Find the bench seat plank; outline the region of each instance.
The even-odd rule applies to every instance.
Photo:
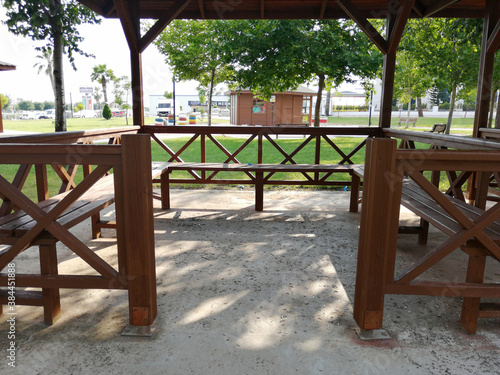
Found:
[[[406,180],[403,184],[401,204],[405,207],[448,235],[453,235],[464,228],[454,219],[439,205],[431,198],[417,185],[413,182]],[[446,198],[453,202],[469,219],[473,220],[481,215],[484,211],[463,201],[451,196],[445,195]],[[495,222],[485,229],[485,231],[491,239],[500,245],[500,223]]]

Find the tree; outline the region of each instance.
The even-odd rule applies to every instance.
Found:
[[[53,109],[55,107],[55,103],[53,102],[45,101],[43,104],[43,109],[45,110],[49,109]]]
[[[198,80],[202,86],[209,87],[209,121],[207,125],[211,125],[211,106],[214,87],[218,84],[227,81],[231,75],[232,70],[223,56],[228,52],[220,42],[219,29],[228,21],[212,20],[192,20],[188,21],[182,20],[175,20],[161,33],[154,43],[160,52],[166,57],[166,62],[173,68],[174,80]]]
[[[50,80],[53,93],[56,95],[56,90],[54,74],[53,61],[53,54],[51,48],[48,48],[40,53],[42,54],[35,56],[42,61],[40,61],[34,64],[33,68],[38,68],[38,74],[44,72],[48,76]]]
[[[108,104],[106,103],[105,103],[102,114],[105,119],[107,120],[111,119],[112,115],[112,113]]]
[[[217,32],[223,37],[223,42],[234,71],[234,79],[240,87],[249,87],[255,92],[267,99],[273,92],[287,91],[314,78],[318,83],[318,93],[315,111],[315,126],[319,126],[321,98],[324,87],[328,90],[339,85],[343,82],[350,81],[356,76],[366,79],[374,78],[382,63],[382,56],[352,21],[336,20],[250,20],[246,21],[231,21]]]
[[[5,95],[0,94],[0,102],[1,108],[5,109],[9,107],[10,101],[8,96],[3,96]]]
[[[107,87],[108,81],[112,82],[116,80],[113,70],[106,68],[108,67],[104,64],[94,66],[93,71],[91,74],[91,80],[96,81],[102,85],[102,89],[105,103],[109,103],[107,95]]]
[[[167,99],[173,99],[173,92],[171,92],[165,91],[164,96]]]
[[[34,104],[34,109],[38,111],[42,111],[44,106],[45,105],[41,102],[36,102],[32,103]]]
[[[119,105],[121,109],[125,110],[126,123],[128,126],[128,109],[132,108],[128,103],[128,99],[131,88],[131,82],[127,76],[123,76],[114,80],[114,88],[115,102]],[[125,100],[123,97],[125,94]]]
[[[32,101],[28,101],[24,100],[20,102],[19,101],[18,106],[20,110],[31,111],[35,109],[35,107]]]
[[[100,101],[102,97],[100,90],[101,89],[97,86],[95,86],[94,89],[93,95],[97,109],[100,109]]]
[[[434,19],[425,19],[418,22],[419,27],[415,34],[416,42],[419,47],[415,52],[414,57],[421,64],[425,64],[426,69],[435,77],[437,85],[447,89],[451,94],[446,134],[450,133],[452,119],[456,100],[465,97],[469,91],[477,85],[478,70],[482,29],[482,21],[475,19],[446,19],[436,18]]]
[[[55,131],[66,131],[63,70],[63,54],[67,54],[73,69],[77,70],[74,61],[74,53],[78,53],[88,57],[92,56],[79,49],[79,43],[83,40],[76,27],[84,23],[95,24],[100,22],[95,13],[75,0],[4,0],[3,3],[7,11],[7,24],[9,31],[17,35],[27,36],[36,41],[45,41],[45,45],[36,49],[44,52],[52,50],[53,71],[55,91]]]
[[[79,102],[80,103],[76,103],[73,107],[73,111],[75,112],[78,112],[85,109],[85,105],[84,107],[83,103]]]

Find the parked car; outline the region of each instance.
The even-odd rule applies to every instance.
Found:
[[[88,110],[80,110],[82,111],[75,112],[73,113],[73,117],[76,118],[96,118],[97,116],[95,112],[96,111]]]
[[[20,119],[23,120],[35,120],[35,114],[32,112],[26,112],[22,114],[21,113]]]
[[[39,118],[42,119],[55,119],[55,109],[48,109],[42,114],[41,114]]]

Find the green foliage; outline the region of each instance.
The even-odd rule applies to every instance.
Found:
[[[85,106],[80,102],[81,103],[76,103],[74,107],[73,105],[73,110],[74,112],[78,112],[85,109]]]
[[[66,127],[63,76],[63,63],[62,59],[63,53],[67,55],[72,66],[76,70],[74,59],[74,53],[78,53],[87,57],[92,56],[80,49],[79,44],[83,39],[80,35],[77,26],[86,23],[94,24],[100,22],[95,13],[75,0],[4,0],[3,3],[6,9],[7,20],[5,22],[10,32],[30,38],[36,41],[45,41],[44,45],[36,48],[44,53],[52,50],[53,76],[53,86],[56,106],[55,131],[65,131]]]
[[[114,82],[117,79],[114,74],[113,70],[107,68],[106,64],[101,64],[93,67],[93,70],[90,77],[92,81],[96,81],[102,85],[102,89],[105,103],[109,103],[107,95],[107,87],[108,81]]]
[[[235,71],[235,81],[241,87],[248,87],[267,98],[274,92],[288,91],[309,80],[324,76],[326,89],[351,81],[352,74],[366,79],[374,78],[382,61],[382,56],[373,46],[365,35],[351,21],[337,20],[250,20],[246,21],[227,21],[219,31],[222,36],[231,63]]]
[[[55,107],[55,103],[53,102],[45,101],[43,104],[43,110],[52,109]]]
[[[112,118],[112,113],[108,104],[106,103],[104,106],[102,113],[104,119],[108,120]]]
[[[32,101],[28,101],[24,100],[20,102],[19,101],[18,106],[20,110],[24,110],[31,111],[35,109],[35,107]]]
[[[164,96],[167,99],[173,99],[173,93],[168,91],[165,91]]]
[[[9,97],[5,96],[1,94],[0,95],[0,100],[1,108],[5,108],[4,109],[8,108],[9,104]]]
[[[64,41],[63,45],[64,53],[67,54],[72,66],[76,69],[74,63],[74,53],[78,53],[88,57],[93,55],[87,53],[80,49],[79,44],[83,39],[76,26],[88,23],[93,24],[101,23],[96,13],[74,0],[65,1],[57,0],[4,0],[3,2],[6,9],[7,20],[5,22],[8,27],[9,31],[17,35],[21,35],[29,37],[33,40],[46,41],[44,47],[36,48],[42,51],[53,50],[54,44],[54,34],[60,32]]]

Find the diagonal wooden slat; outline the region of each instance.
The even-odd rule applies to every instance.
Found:
[[[388,39],[389,43],[388,52],[389,55],[396,52],[399,46],[402,37],[412,9],[414,4],[415,0],[405,0],[403,4],[397,15],[394,26],[392,29]]]
[[[31,169],[32,164],[21,164],[18,169],[12,183],[18,190],[21,190],[26,180]],[[5,200],[5,198],[0,208],[0,217],[5,216],[11,213],[14,208],[13,203],[9,200]]]
[[[177,0],[156,22],[146,33],[139,41],[138,49],[141,54],[165,28],[167,26],[188,6],[191,0]]]
[[[363,16],[361,12],[354,6],[350,0],[336,0],[337,4],[341,7],[348,16],[357,23],[360,28],[377,47],[383,54],[387,54],[389,45],[387,41],[380,34],[370,22],[367,18]]]
[[[451,170],[448,174],[448,176],[450,181],[450,185],[448,189],[445,194],[451,195],[456,197],[464,201],[465,201],[461,188],[466,181],[467,183],[467,181],[472,174],[472,172],[462,171],[457,178],[456,173],[454,177],[451,176]],[[458,194],[459,196],[456,195]]]
[[[171,157],[171,159],[169,159],[169,162],[177,161],[178,162],[184,162],[181,158],[177,157],[175,152],[172,149],[156,136],[156,134],[151,134],[151,136]]]
[[[136,20],[132,19],[132,13],[130,9],[126,0],[114,0],[115,8],[122,25],[123,30],[129,46],[132,51],[139,51],[139,38],[138,31],[136,27]]]
[[[50,212],[46,213],[32,201],[23,194],[15,189],[10,183],[0,176],[0,188],[1,194],[7,196],[22,207],[26,213],[35,219],[38,222],[5,253],[0,256],[0,271],[21,252],[28,247],[33,240],[45,229],[51,233],[64,243],[73,246],[72,250],[84,259],[90,265],[104,276],[111,277],[117,277],[117,272],[99,257],[89,249],[74,236],[54,220],[61,214],[107,172],[112,167],[106,166],[99,166],[85,179],[74,189],[65,196]]]
[[[436,13],[461,0],[439,0],[437,1],[436,1],[430,5],[425,9],[424,17],[430,17],[432,16]]]
[[[328,144],[342,157],[342,161],[338,164],[344,164],[344,162],[348,162],[348,164],[353,164],[352,160],[328,137],[327,136],[323,136],[323,137]]]
[[[323,19],[326,11],[328,0],[322,0],[320,12],[319,19]]]
[[[494,29],[489,37],[488,41],[487,50],[490,53],[496,53],[500,47],[500,20],[498,20],[496,24]]]
[[[203,0],[198,0],[198,5],[200,12],[201,19],[206,19],[205,11],[204,7]]]

